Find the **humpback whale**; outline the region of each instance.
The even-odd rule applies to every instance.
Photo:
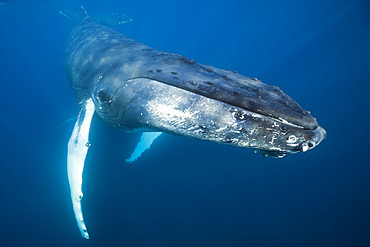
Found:
[[[77,224],[83,237],[89,238],[81,210],[82,190],[82,176],[85,159],[90,144],[88,140],[91,121],[95,113],[107,123],[125,132],[143,132],[141,139],[134,152],[126,161],[133,162],[143,153],[162,132],[195,139],[253,149],[265,156],[282,157],[288,154],[307,151],[318,145],[326,136],[326,132],[312,115],[277,87],[268,85],[257,79],[244,76],[234,71],[220,69],[198,63],[184,56],[157,50],[134,40],[97,22],[86,13],[70,33],[66,48],[65,66],[68,79],[80,107],[78,117],[68,144],[67,168],[73,208]]]

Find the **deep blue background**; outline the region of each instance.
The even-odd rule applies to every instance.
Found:
[[[370,246],[370,164],[368,156],[370,152],[370,4],[368,0],[252,1],[225,0],[221,1],[143,1],[14,1],[0,3],[0,151],[0,247],[21,246]],[[91,237],[88,241],[81,237],[76,225],[71,205],[66,169],[67,143],[75,121],[58,126],[65,120],[77,116],[78,108],[64,71],[64,49],[68,34],[74,24],[57,13],[63,9],[78,11],[82,3],[90,13],[121,12],[133,18],[133,22],[114,28],[128,36],[159,50],[181,54],[202,63],[233,70],[250,77],[256,77],[269,84],[276,85],[313,114],[328,132],[328,138],[311,152],[275,159],[253,154],[251,150],[196,141],[167,135],[161,136],[135,164],[124,164],[141,135],[122,133],[101,121],[97,116],[93,120],[90,136],[92,145],[86,160],[83,189],[84,193],[83,207],[85,219]]]

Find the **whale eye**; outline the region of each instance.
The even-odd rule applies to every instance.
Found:
[[[100,89],[97,93],[96,97],[99,101],[104,102],[108,102],[109,100],[109,98],[105,91],[102,89]]]
[[[110,97],[104,89],[100,89],[94,93],[94,95],[99,106],[99,109],[108,108],[110,104],[112,101]]]

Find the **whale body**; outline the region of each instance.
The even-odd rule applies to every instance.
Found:
[[[326,136],[326,131],[320,126],[312,115],[277,87],[266,84],[257,79],[244,76],[229,70],[218,69],[211,66],[199,64],[193,60],[180,55],[160,51],[147,46],[96,22],[87,14],[71,32],[67,45],[65,65],[68,79],[80,106],[80,112],[68,145],[68,174],[74,211],[80,231],[85,238],[89,238],[83,219],[81,207],[82,191],[81,192],[83,165],[89,145],[88,136],[92,117],[95,112],[107,123],[125,132],[144,132],[141,140],[132,156],[126,161],[131,162],[138,158],[162,132],[207,141],[241,147],[251,148],[265,156],[282,157],[288,154],[310,150],[319,144]]]

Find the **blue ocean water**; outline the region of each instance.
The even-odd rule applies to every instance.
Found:
[[[202,1],[144,1],[50,1],[12,0],[0,2],[0,72],[1,77],[0,120],[0,247],[31,246],[370,246],[370,164],[369,159],[370,79],[370,4],[368,0],[254,1],[244,0]],[[123,161],[130,155],[141,135],[121,133],[95,116],[92,123],[90,137],[91,146],[86,161],[83,187],[84,197],[82,205],[90,239],[86,240],[81,237],[75,222],[70,199],[66,168],[67,143],[73,128],[74,120],[60,125],[63,121],[78,116],[78,107],[64,71],[64,55],[65,43],[74,23],[58,14],[59,10],[78,11],[81,4],[91,13],[121,12],[133,18],[133,22],[113,28],[132,38],[159,50],[176,53],[219,68],[235,70],[244,75],[258,78],[269,84],[278,86],[312,114],[328,132],[328,138],[308,153],[291,155],[281,159],[266,158],[260,155],[253,154],[252,150],[220,145],[167,135],[161,136],[143,156],[133,164],[127,164]]]

